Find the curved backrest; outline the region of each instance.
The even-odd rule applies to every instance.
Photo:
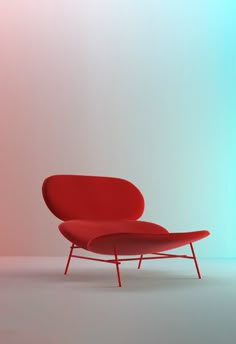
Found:
[[[75,175],[54,175],[45,179],[42,187],[43,197],[50,211],[57,217],[63,221],[78,219],[95,220],[137,220],[143,214],[144,208],[144,199],[141,193],[136,186],[126,180],[118,178],[110,177]]]

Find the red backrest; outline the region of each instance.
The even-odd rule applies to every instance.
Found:
[[[141,193],[136,186],[126,180],[118,178],[110,177],[75,175],[54,175],[45,179],[42,187],[43,197],[49,209],[55,216],[64,221],[76,219],[99,220],[137,220],[143,214],[144,208],[144,199]]]

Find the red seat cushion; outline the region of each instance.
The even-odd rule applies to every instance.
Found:
[[[152,234],[163,233],[168,233],[168,231],[163,227],[157,224],[152,223],[143,221],[122,220],[118,221],[99,221],[77,220],[70,220],[72,221],[67,221],[60,224],[59,227],[60,232],[70,241],[83,248],[87,249],[87,245],[89,241],[102,235],[122,233],[148,233]]]
[[[136,255],[152,253],[156,253],[166,251],[177,248],[196,241],[201,239],[209,235],[208,231],[202,230],[204,231],[199,231],[183,233],[164,233],[160,234],[138,233],[119,233],[101,236],[90,241],[87,246],[88,250],[96,253],[107,254],[113,255],[115,247],[118,255]]]
[[[123,255],[129,255],[159,252],[173,249],[201,239],[209,235],[207,230],[183,233],[170,233],[163,227],[157,224],[143,221],[124,220],[118,221],[93,221],[73,220],[71,221],[67,221],[59,225],[60,232],[70,241],[76,245],[87,250],[97,253],[112,255],[114,252],[114,245],[118,246],[117,247],[118,254]]]

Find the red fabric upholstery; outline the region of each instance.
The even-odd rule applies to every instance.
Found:
[[[55,175],[49,177],[44,181],[42,189],[44,199],[48,207],[55,216],[64,221],[76,219],[103,220],[136,220],[141,217],[144,210],[144,199],[138,188],[128,181],[122,179],[110,177],[87,176],[75,175]]]
[[[168,233],[166,229],[161,226],[157,224],[152,223],[143,221],[126,220],[114,221],[93,221],[75,220],[67,221],[59,225],[59,229],[62,234],[70,241],[74,243],[78,246],[87,249],[88,247],[88,243],[93,239],[105,235],[121,233],[147,233],[151,234],[164,233]]]
[[[67,274],[71,258],[75,257],[115,264],[119,287],[121,287],[121,279],[119,265],[122,261],[133,260],[139,260],[138,269],[140,269],[143,260],[148,259],[154,259],[180,257],[193,259],[199,279],[201,276],[192,243],[208,236],[209,232],[205,230],[192,232],[180,233],[169,233],[167,229],[157,224],[144,221],[137,221],[143,213],[144,209],[144,199],[137,187],[128,181],[120,178],[91,176],[71,175],[55,175],[47,178],[43,184],[42,191],[45,202],[53,214],[64,222],[59,225],[59,229],[63,236],[69,240],[72,244],[65,269],[64,274]],[[108,260],[79,256],[73,254],[73,249],[82,248],[100,254],[113,255],[115,259],[106,259]],[[192,256],[167,254],[161,252],[173,249],[187,244],[190,244]],[[120,255],[140,255],[140,258],[119,258]],[[151,257],[144,258],[143,254],[152,254],[153,252],[155,257]]]
[[[80,247],[93,252],[97,253],[110,255],[114,254],[114,246],[116,246],[117,252],[120,255],[134,255],[166,251],[172,249],[194,242],[208,236],[209,232],[204,230],[184,233],[170,233],[160,225],[143,221],[133,221],[99,222],[74,220],[65,222],[59,225],[60,232],[70,241]]]
[[[113,255],[114,251],[114,247],[116,247],[117,253],[119,255],[134,255],[147,254],[161,252],[166,251],[180,247],[194,242],[204,238],[208,236],[210,232],[202,230],[204,231],[189,232],[185,233],[169,233],[161,234],[139,233],[121,233],[115,234],[105,235],[95,238],[88,243],[87,248],[88,250],[96,253]]]

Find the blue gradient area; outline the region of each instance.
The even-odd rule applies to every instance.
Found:
[[[106,83],[104,98],[101,90],[94,90],[94,102],[97,111],[97,98],[102,106],[107,105],[105,98],[110,102],[110,108],[119,108],[122,118],[120,125],[122,133],[122,144],[130,168],[135,174],[138,169],[140,185],[147,195],[147,205],[146,218],[164,224],[172,230],[208,228],[213,236],[201,246],[202,256],[236,257],[236,190],[235,186],[236,168],[236,93],[236,6],[235,1],[126,1],[109,3],[112,16],[99,27],[99,17],[95,15],[90,43],[92,60],[101,47],[106,53],[96,68],[97,84]],[[104,136],[104,146],[108,144],[109,136]],[[91,69],[93,81],[95,70]],[[109,10],[104,5],[104,13]]]

